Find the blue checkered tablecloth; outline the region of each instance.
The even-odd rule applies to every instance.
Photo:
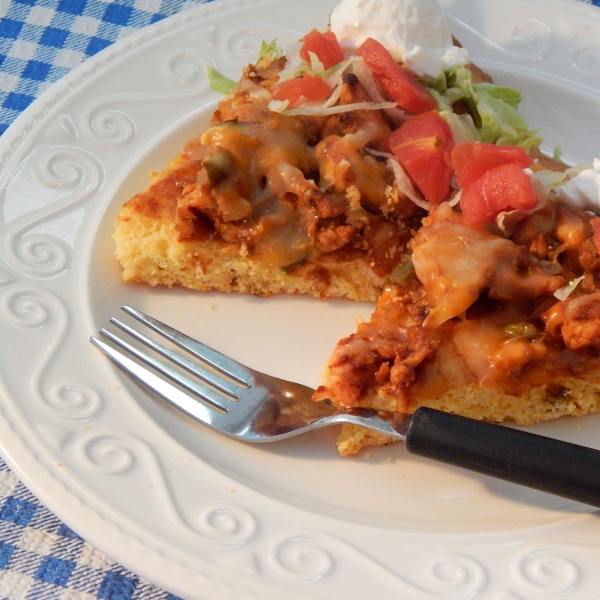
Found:
[[[0,133],[4,132],[17,116],[38,96],[47,88],[85,60],[119,39],[134,31],[203,1],[174,0],[0,0]]]
[[[39,502],[17,478],[13,472],[0,459],[0,600],[47,600],[60,598],[66,600],[180,600],[177,596],[161,590],[120,566],[80,537],[43,506]]]
[[[206,0],[63,0],[0,0],[0,133],[4,132],[19,114],[42,92],[89,57],[131,32]],[[178,599],[174,595],[159,589],[114,562],[80,537],[58,519],[37,500],[0,458],[0,600],[60,599],[81,600],[149,600]],[[600,0],[589,2],[600,7]]]

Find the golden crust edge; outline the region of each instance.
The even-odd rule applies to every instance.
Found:
[[[234,292],[264,296],[279,294],[301,294],[324,298],[346,298],[357,301],[376,302],[385,281],[374,273],[364,258],[341,262],[321,260],[289,270],[251,260],[243,247],[215,240],[199,240],[179,241],[173,219],[163,217],[156,218],[141,214],[126,204],[117,219],[113,237],[116,243],[115,254],[123,269],[122,278],[129,282],[143,282],[151,285],[180,286],[201,291]]]
[[[569,377],[558,379],[552,382],[553,387],[562,390],[558,396],[550,396],[544,387],[533,388],[526,396],[521,397],[511,396],[494,387],[481,388],[476,385],[461,386],[447,392],[438,399],[425,398],[417,400],[410,409],[414,412],[418,407],[424,406],[483,421],[498,423],[509,423],[526,426],[563,417],[578,417],[600,411],[600,385]],[[353,456],[365,448],[376,446],[384,446],[399,440],[386,435],[359,426],[344,424],[337,438],[337,449],[342,456]]]

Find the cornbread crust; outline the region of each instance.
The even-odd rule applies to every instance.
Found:
[[[447,392],[438,398],[422,399],[414,402],[410,409],[410,414],[422,406],[492,423],[508,423],[524,426],[528,426],[566,416],[579,417],[600,411],[600,385],[570,377],[556,379],[551,386],[556,395],[552,395],[542,386],[532,389],[526,396],[514,396],[504,393],[500,389],[491,387],[481,388],[475,384],[458,387]],[[354,425],[344,424],[337,440],[337,449],[342,456],[353,456],[366,447],[388,445],[398,439]],[[600,382],[600,367],[588,375]],[[372,397],[371,402],[378,402]]]
[[[140,201],[137,195],[123,206],[117,218],[113,238],[116,244],[115,254],[123,269],[122,276],[124,281],[145,283],[150,285],[181,286],[200,291],[236,292],[264,296],[279,294],[305,294],[320,298],[343,297],[357,301],[376,302],[386,279],[375,274],[369,263],[369,259],[361,257],[350,260],[319,260],[287,269],[266,263],[253,261],[242,244],[232,244],[217,240],[180,240],[172,214],[175,208],[147,211],[144,197]],[[173,173],[191,163],[183,153],[172,160],[164,171],[150,173],[150,186],[165,180]],[[178,198],[171,198],[174,205]]]
[[[131,205],[125,204],[117,220],[114,236],[117,246],[116,255],[123,268],[123,280],[130,282],[143,282],[153,286],[159,285],[172,286],[178,285],[201,291],[237,292],[265,296],[280,294],[305,294],[320,298],[329,297],[345,297],[352,300],[374,302],[380,294],[384,279],[375,275],[364,258],[345,262],[331,261],[319,261],[286,270],[276,266],[254,262],[245,255],[243,247],[214,240],[193,240],[179,241],[173,220],[165,217],[155,218],[139,214]]]

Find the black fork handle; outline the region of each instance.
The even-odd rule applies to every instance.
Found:
[[[406,435],[407,450],[411,453],[560,496],[600,508],[600,451],[570,443],[497,425],[474,420],[428,408],[422,407],[415,412]]]

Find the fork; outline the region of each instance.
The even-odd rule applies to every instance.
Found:
[[[92,335],[90,341],[137,381],[180,410],[212,429],[233,438],[247,442],[269,442],[283,439],[323,427],[345,423],[358,425],[405,441],[408,452],[591,505],[600,508],[600,451],[523,431],[471,419],[425,407],[418,408],[412,416],[364,409],[339,410],[330,401],[312,402],[312,388],[263,374],[241,364],[161,322],[129,306],[121,306],[124,312],[186,352],[181,354],[163,345],[116,318],[109,319],[119,329],[178,367],[173,367],[104,328],[99,331],[112,345]]]

